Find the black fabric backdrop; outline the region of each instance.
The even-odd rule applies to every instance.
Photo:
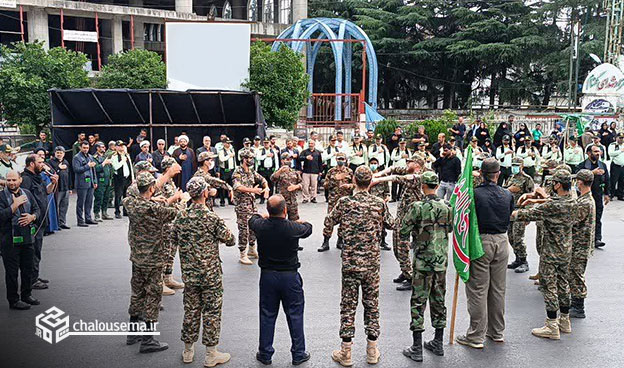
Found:
[[[164,90],[140,90],[118,89],[109,90],[87,89],[61,90],[53,89],[49,91],[51,104],[51,127],[54,145],[60,145],[70,150],[79,133],[91,134],[98,133],[101,141],[106,144],[112,140],[123,139],[127,143],[130,138],[136,138],[141,128],[148,128],[148,138],[154,147],[157,139],[165,139],[168,146],[172,144],[174,137],[185,131],[191,140],[194,148],[201,146],[203,136],[207,135],[212,138],[213,145],[217,143],[220,135],[225,134],[233,140],[236,148],[242,147],[242,140],[246,137],[252,138],[257,135],[264,137],[266,133],[266,125],[260,105],[260,96],[254,92],[199,90],[191,90],[184,92]],[[150,117],[150,94],[152,99]],[[153,125],[150,132],[150,120]]]

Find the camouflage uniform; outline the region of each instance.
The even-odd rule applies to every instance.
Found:
[[[394,221],[384,201],[364,191],[339,199],[337,204],[325,218],[323,236],[331,237],[334,226],[339,225],[338,236],[343,239],[344,243],[342,251],[342,276],[341,325],[339,334],[341,338],[352,338],[355,333],[355,315],[359,297],[359,288],[362,287],[362,303],[364,307],[364,318],[367,336],[379,336],[379,311],[378,307],[380,258],[380,245],[382,228],[392,229],[394,225]],[[361,181],[372,177],[372,173],[367,166],[359,166],[355,173]]]
[[[164,272],[165,275],[169,275],[173,273],[173,265],[177,251],[177,247],[175,243],[171,241],[171,234],[173,230],[173,226],[171,221],[160,224],[164,231],[165,240],[169,246],[169,251],[167,261],[165,265]],[[168,199],[176,193],[177,189],[172,179],[170,179],[161,186],[163,187],[154,194],[156,196],[162,196]],[[179,210],[184,208],[184,204],[180,202],[180,203],[176,205]]]
[[[163,287],[162,273],[169,251],[164,228],[162,224],[172,221],[176,216],[177,208],[147,200],[140,196],[124,198],[122,203],[128,214],[129,220],[128,240],[130,247],[130,259],[132,263],[132,272],[131,285],[132,293],[130,301],[129,312],[131,316],[143,316],[147,322],[157,321]],[[156,180],[148,173],[143,173],[136,179],[141,186],[150,179],[152,184]]]
[[[141,172],[157,172],[157,169],[152,166],[148,161],[140,161],[133,166],[137,175]],[[126,192],[126,196],[139,197],[140,195],[136,181],[131,184],[128,188]]]
[[[413,203],[409,211],[403,219],[400,234],[401,240],[409,242],[411,234],[412,240],[412,248],[414,249],[411,304],[411,320],[410,329],[415,332],[424,332],[424,314],[428,299],[430,303],[430,311],[432,326],[437,329],[442,329],[446,327],[446,309],[445,305],[446,273],[448,258],[448,234],[452,228],[452,212],[448,203],[434,195],[429,195],[422,201]],[[422,177],[433,175],[437,184],[435,174],[427,172]]]
[[[373,195],[383,200],[390,196],[390,190],[389,186],[387,182],[384,182],[370,187],[369,192]]]
[[[351,184],[353,177],[353,171],[345,165],[346,166],[337,166],[330,169],[327,174],[324,183],[324,189],[329,192],[328,199],[327,213],[330,213],[340,198],[350,195],[352,192],[352,187],[346,188],[340,187],[344,184]],[[346,174],[346,178],[339,180],[335,177],[340,174]]]
[[[267,181],[250,166],[247,172],[242,166],[238,166],[234,171],[232,176],[235,204],[235,212],[237,217],[238,233],[238,247],[241,252],[247,250],[247,245],[254,246],[256,240],[254,232],[249,232],[248,220],[256,212],[255,199],[255,195],[251,193],[244,193],[236,189],[242,186],[250,189],[257,185],[263,187],[267,185]],[[249,154],[253,155],[250,150],[246,150],[240,155],[244,156]]]
[[[544,297],[547,311],[557,311],[562,307],[570,307],[570,292],[568,280],[568,269],[571,257],[572,243],[572,229],[577,218],[575,201],[567,194],[566,196],[555,196],[549,201],[529,209],[518,210],[516,217],[512,220],[529,221],[536,221],[540,220],[544,222],[544,233],[540,263],[540,287]],[[560,170],[555,173],[553,180],[570,180],[570,174]]]
[[[526,227],[529,223],[522,221],[512,221],[509,227],[508,232],[509,241],[514,251],[515,256],[524,260],[527,256],[526,245],[524,241]],[[520,191],[512,194],[514,199],[514,203],[517,203],[518,199],[524,194],[533,192],[535,185],[532,177],[522,172],[513,175],[507,179],[503,186],[505,188],[509,188],[513,186],[519,187]],[[516,160],[523,160],[519,158],[514,158],[514,164],[516,164]]]
[[[541,255],[544,233],[544,225],[543,221],[536,221],[536,248],[538,255],[542,256]],[[544,176],[542,185],[544,188],[547,194],[551,197],[556,195],[553,190],[552,175]],[[554,170],[557,165],[557,162],[553,160],[547,160],[545,163],[545,168],[552,170]]]
[[[296,191],[289,192],[287,188],[291,185],[297,185],[302,183],[301,173],[290,167],[283,169],[281,168],[272,174],[270,178],[271,182],[276,184],[277,192],[283,196],[286,202],[288,216],[288,220],[295,221],[299,219],[297,196]]]
[[[182,279],[185,285],[183,302],[184,306],[184,316],[181,334],[181,340],[186,343],[195,343],[198,339],[201,322],[203,323],[202,344],[209,346],[216,346],[219,341],[223,293],[221,261],[219,255],[219,243],[224,243],[228,246],[235,246],[235,238],[222,219],[206,206],[202,204],[192,203],[185,209],[179,212],[173,223],[173,241],[179,249],[182,273]],[[189,195],[194,196],[194,192],[206,190],[210,187],[203,178],[193,177],[187,185]]]
[[[596,213],[594,200],[591,191],[577,198],[578,222],[574,225],[573,232],[573,237],[572,254],[569,266],[569,279],[571,296],[574,298],[583,299],[587,297],[587,289],[584,277],[588,259],[593,248],[595,240],[594,236]]]
[[[198,169],[194,175],[194,177],[203,177],[206,182],[210,188],[220,189],[228,191],[232,191],[232,187],[224,181],[218,178],[213,177],[209,172],[205,172],[202,168],[198,168]],[[211,210],[213,210],[213,203],[212,199],[206,200],[206,206]]]

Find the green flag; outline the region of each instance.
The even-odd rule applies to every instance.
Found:
[[[450,202],[452,207],[453,215],[453,258],[456,271],[465,283],[469,280],[469,271],[470,261],[480,258],[484,253],[478,229],[478,225],[474,201],[472,166],[472,147],[468,146],[465,165],[463,172],[456,185]]]

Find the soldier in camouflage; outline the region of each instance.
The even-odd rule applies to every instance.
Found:
[[[145,172],[153,174],[153,173],[157,172],[157,169],[151,165],[148,161],[140,161],[134,165],[134,170],[137,176],[141,173]],[[136,181],[130,185],[127,190],[126,196],[138,197],[140,195]],[[158,187],[158,183],[156,183],[157,189]]]
[[[198,340],[200,325],[203,323],[202,344],[206,346],[206,353],[204,366],[210,367],[230,361],[230,354],[218,352],[217,347],[219,341],[223,295],[222,272],[219,250],[219,243],[223,243],[227,246],[235,246],[235,238],[222,219],[215,214],[206,204],[210,199],[210,186],[202,176],[195,176],[188,181],[186,189],[191,199],[190,205],[178,213],[173,223],[173,229],[172,240],[179,249],[182,273],[182,278],[185,284],[184,297],[184,317],[182,327],[181,340],[186,344],[182,355],[184,363],[192,363],[194,354],[194,343]]]
[[[334,226],[339,225],[338,233],[344,242],[342,253],[342,282],[341,319],[340,336],[342,340],[341,349],[333,352],[332,357],[336,362],[347,367],[352,365],[351,354],[352,340],[355,333],[355,315],[358,302],[359,289],[362,288],[362,303],[364,307],[364,319],[368,338],[367,351],[367,363],[372,364],[377,364],[380,355],[377,345],[377,339],[379,335],[379,310],[378,306],[380,263],[380,250],[379,245],[382,228],[393,229],[394,221],[384,201],[369,193],[368,188],[372,179],[372,171],[366,166],[359,166],[355,172],[353,180],[355,187],[354,194],[340,199],[324,220],[324,227],[323,234],[326,238],[331,236]]]
[[[371,194],[383,200],[387,203],[391,198],[389,186],[387,182],[375,183],[377,182],[373,181],[369,190]],[[374,175],[379,172],[379,162],[376,157],[372,157],[369,161],[369,166]],[[385,227],[382,232],[380,248],[383,250],[391,250],[386,241],[387,232]]]
[[[545,327],[533,329],[531,333],[535,336],[558,340],[561,332],[570,333],[571,329],[569,312],[570,306],[570,292],[568,280],[568,274],[572,248],[572,230],[577,218],[576,211],[577,205],[570,195],[571,183],[571,174],[565,170],[557,170],[552,177],[553,186],[556,196],[552,196],[548,201],[527,209],[514,210],[511,217],[512,221],[544,221],[544,235],[540,263],[540,288],[544,297],[547,315]],[[561,313],[557,319],[557,311]]]
[[[585,281],[585,273],[588,259],[593,249],[595,241],[595,233],[596,212],[595,203],[591,192],[591,188],[594,176],[590,170],[582,169],[576,175],[576,183],[580,194],[576,202],[577,206],[578,221],[573,228],[573,238],[572,253],[569,268],[569,279],[571,295],[571,302],[570,317],[577,318],[585,318],[585,314],[584,301],[587,295],[587,287]]]
[[[403,219],[400,234],[401,240],[409,242],[411,235],[413,254],[413,265],[411,307],[411,320],[410,329],[413,333],[413,345],[402,351],[404,355],[415,361],[422,361],[422,333],[424,329],[424,314],[428,300],[432,325],[436,329],[433,341],[425,342],[424,347],[439,356],[444,355],[443,344],[443,333],[446,323],[445,293],[446,289],[446,272],[448,260],[448,234],[452,228],[452,213],[449,203],[437,197],[436,193],[439,183],[438,176],[434,172],[428,171],[422,174],[422,191],[425,196],[423,200],[414,202]]]
[[[232,178],[235,202],[235,212],[237,217],[238,233],[238,246],[240,253],[239,262],[245,265],[251,265],[252,263],[249,258],[258,258],[255,241],[255,234],[249,231],[248,219],[256,212],[255,200],[255,196],[263,194],[264,198],[268,198],[269,190],[267,181],[253,169],[254,165],[254,155],[252,151],[248,149],[244,149],[240,154],[241,158],[241,165],[235,169]],[[249,253],[246,251],[249,244]]]
[[[126,197],[123,201],[123,205],[128,214],[129,220],[128,240],[130,247],[130,259],[132,263],[131,294],[129,310],[130,322],[138,322],[140,317],[145,320],[148,332],[154,331],[157,323],[162,292],[162,276],[169,250],[162,224],[172,221],[177,213],[177,209],[172,205],[181,198],[181,191],[177,191],[170,198],[154,197],[156,180],[151,173],[142,173],[137,176],[137,184],[140,195],[136,197]],[[169,345],[156,341],[151,334],[146,336],[127,336],[127,342],[128,346],[141,341],[140,352],[145,353],[165,350]]]
[[[198,177],[203,177],[206,182],[209,186],[210,192],[210,198],[206,202],[207,207],[211,210],[213,210],[213,198],[217,193],[216,188],[228,191],[231,201],[233,197],[232,187],[224,181],[218,178],[213,177],[210,172],[214,166],[214,158],[217,156],[211,152],[205,151],[200,153],[197,157],[199,167],[193,176]]]
[[[347,167],[346,153],[342,152],[338,152],[336,155],[336,160],[337,166],[330,169],[325,177],[324,186],[325,191],[328,192],[328,200],[327,213],[330,213],[340,199],[351,194],[353,190],[352,179],[353,181],[353,170]],[[317,251],[322,252],[329,250],[329,243],[330,237],[325,236],[321,247]],[[336,247],[342,250],[343,240],[339,233]]]
[[[270,176],[271,183],[275,183],[277,190],[277,192],[283,196],[286,202],[288,215],[288,219],[292,221],[297,221],[299,218],[297,199],[297,192],[302,189],[302,180],[301,173],[291,167],[292,162],[292,158],[288,152],[281,153],[281,160],[282,166]]]
[[[522,221],[512,221],[508,231],[508,237],[516,258],[512,263],[507,266],[508,269],[514,269],[516,273],[523,273],[529,271],[529,266],[527,260],[527,256],[526,245],[524,240],[527,223]],[[524,194],[533,192],[535,185],[532,177],[523,172],[523,159],[518,157],[512,158],[511,176],[505,182],[503,187],[509,190],[513,196],[515,204],[518,200]]]

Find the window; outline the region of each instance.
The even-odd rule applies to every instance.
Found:
[[[263,4],[263,22],[268,23],[273,23],[274,21],[274,1],[272,0],[265,0]]]
[[[222,18],[225,19],[232,19],[232,9],[231,5],[229,1],[226,1],[223,6]]]
[[[288,24],[292,23],[292,17],[291,0],[279,0],[279,23],[282,24]]]
[[[258,21],[258,0],[249,0],[248,3],[247,7],[248,13],[248,20],[251,21]]]

